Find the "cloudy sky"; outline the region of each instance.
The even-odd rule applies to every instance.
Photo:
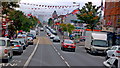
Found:
[[[80,9],[83,5],[84,6],[85,3],[90,2],[91,2],[95,5],[100,6],[101,4],[101,0],[21,0],[20,4],[21,3],[26,3],[34,4],[43,5],[58,6],[70,6],[80,4],[80,6],[77,6],[72,8],[58,9],[54,8],[52,9],[48,9],[42,8],[39,10],[29,10],[25,8],[39,8],[35,6],[29,6],[23,5],[21,4],[21,10],[27,14],[28,13],[32,13],[34,15],[48,15],[46,16],[38,16],[44,19],[49,18],[52,13],[54,12],[52,11],[57,11],[58,15],[65,14],[72,12],[72,10],[73,10],[79,7]],[[73,2],[76,2],[76,4],[73,4]],[[42,13],[43,12],[45,13]]]

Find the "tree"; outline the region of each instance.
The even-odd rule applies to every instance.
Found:
[[[99,12],[100,6],[98,7],[95,6],[97,5],[93,5],[92,2],[85,3],[85,6],[81,7],[83,8],[81,9],[79,14],[77,14],[78,19],[82,21],[81,23],[85,23],[89,25],[85,26],[89,29],[93,30],[96,26],[99,21],[100,17],[100,10]]]
[[[75,29],[74,25],[69,24],[71,23],[66,24],[62,23],[61,25],[60,23],[60,28],[61,26],[62,31],[72,33],[72,29],[73,31]]]
[[[50,26],[54,23],[53,22],[52,18],[49,18],[48,23],[49,27]]]

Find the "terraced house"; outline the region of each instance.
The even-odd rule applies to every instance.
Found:
[[[113,31],[118,32],[116,33],[120,33],[120,0],[105,0],[105,5],[104,14],[104,18],[106,22],[106,25],[109,26],[113,27]]]

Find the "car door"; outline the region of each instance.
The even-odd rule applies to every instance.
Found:
[[[13,54],[13,52],[11,47],[9,46],[11,45],[10,40],[7,40],[7,44],[6,48],[8,51],[10,58]]]
[[[113,56],[115,51],[116,51],[117,47],[114,47],[114,46],[109,50],[107,52],[108,57],[109,57]]]

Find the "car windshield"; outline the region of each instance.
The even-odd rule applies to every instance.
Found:
[[[15,41],[10,42],[15,45],[18,45],[19,43]]]
[[[106,46],[104,47],[108,46],[106,41],[102,40],[93,40],[93,45],[96,46],[103,46],[101,47]]]
[[[55,39],[59,39],[59,37],[55,37]]]
[[[71,44],[73,44],[73,41],[69,40],[65,40],[64,43]]]
[[[33,34],[30,34],[26,36],[31,36],[29,37],[33,36]]]
[[[5,41],[4,40],[0,40],[0,46],[5,46]]]
[[[24,38],[17,38],[19,39],[14,39],[22,42],[24,42]]]
[[[120,47],[117,49],[120,50]]]

